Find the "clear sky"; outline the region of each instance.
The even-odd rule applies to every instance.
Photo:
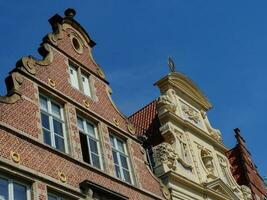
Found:
[[[255,162],[262,175],[267,175],[267,117],[267,26],[267,0],[261,0],[167,0],[123,0],[45,1],[32,0],[22,1],[9,0],[0,2],[1,15],[0,22],[0,94],[5,95],[4,79],[20,57],[27,55],[32,55],[39,57],[37,50],[43,36],[52,30],[46,20],[56,13],[63,15],[65,9],[69,7],[75,8],[77,12],[75,17],[88,32],[91,37],[97,44],[93,51],[95,59],[104,70],[113,90],[113,98],[122,112],[127,116],[159,96],[159,90],[153,86],[155,82],[168,73],[167,57],[172,56],[175,61],[177,70],[185,74],[195,82],[210,100],[214,107],[208,114],[213,127],[221,129],[225,144],[230,148],[236,144],[232,128],[238,127],[240,128]]]

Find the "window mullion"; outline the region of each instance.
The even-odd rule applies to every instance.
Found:
[[[90,139],[88,135],[86,135],[88,146],[89,156],[90,164],[93,165],[92,157],[91,153],[90,140]]]
[[[8,190],[9,200],[14,200],[14,192],[13,181],[9,179],[8,182],[8,188],[9,192]]]
[[[123,172],[123,171],[122,167],[123,169],[120,157],[120,153],[118,152],[117,151],[117,156],[119,167],[119,169],[121,174],[122,180],[126,181],[125,180],[125,178]]]
[[[51,143],[52,147],[56,148],[54,147],[56,147],[55,142],[55,136],[53,124],[53,117],[51,116],[49,116],[49,122],[51,130]]]

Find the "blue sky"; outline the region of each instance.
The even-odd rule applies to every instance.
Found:
[[[187,75],[199,86],[215,107],[209,113],[209,117],[213,126],[221,130],[225,144],[230,148],[236,144],[232,128],[239,127],[247,143],[249,149],[262,175],[267,175],[267,133],[266,129],[267,97],[267,17],[266,13],[267,1],[234,0],[145,0],[127,1],[123,0],[57,1],[40,1],[36,0],[20,1],[10,0],[0,2],[1,15],[0,20],[0,94],[5,95],[4,79],[20,57],[27,55],[32,55],[39,57],[37,50],[43,36],[52,30],[46,20],[56,13],[63,15],[65,9],[69,7],[75,8],[77,12],[76,18],[84,27],[96,43],[93,53],[96,60],[104,70],[113,90],[113,98],[122,112],[128,115],[140,108],[158,96],[159,92],[157,88],[153,86],[155,82],[168,73],[167,57],[172,56],[175,61],[177,70]]]

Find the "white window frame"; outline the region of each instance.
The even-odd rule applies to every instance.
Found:
[[[69,71],[71,86],[79,90],[80,90],[79,79],[79,73],[78,69],[73,66],[74,65],[69,64],[68,69],[69,67]],[[71,74],[71,70],[75,72],[76,74],[76,76],[75,76]],[[75,79],[72,79],[72,75],[74,78]]]
[[[83,72],[80,67],[76,67],[76,65],[71,62],[69,62],[68,66],[70,79],[71,85],[74,88],[80,91],[85,95],[92,98],[93,96],[92,86],[91,83],[90,74],[86,72]],[[77,83],[73,84],[71,77],[70,69],[76,71],[77,79]],[[85,88],[83,82],[83,77],[87,79],[88,85],[88,90],[86,93]]]
[[[29,185],[22,182],[8,177],[3,175],[0,175],[0,178],[4,179],[8,181],[8,199],[6,200],[14,200],[14,183],[17,183],[18,184],[26,187],[26,192],[27,200],[31,200],[31,187]]]
[[[93,152],[91,152],[90,142],[89,139],[96,141],[97,145],[98,154],[100,165],[100,169],[103,170],[103,166],[102,155],[100,146],[100,142],[98,130],[96,125],[90,121],[78,115],[77,118],[77,124],[78,122],[78,118],[80,118],[81,119],[83,124],[83,129],[85,130],[81,130],[79,126],[77,126],[79,131],[80,132],[85,135],[86,135],[89,153],[89,157],[90,163],[89,163],[90,165],[99,169],[99,168],[93,165],[92,157],[91,154],[93,154],[97,155]],[[95,137],[89,134],[87,127],[87,123],[91,124],[94,128]]]
[[[63,152],[56,148],[55,139],[55,134],[57,135],[59,135],[54,132],[53,119],[54,119],[60,122],[62,125],[63,136],[64,144],[65,151],[62,153],[68,153],[67,137],[66,130],[65,122],[64,117],[64,110],[62,106],[63,105],[61,105],[50,98],[42,94],[40,94],[39,97],[45,98],[47,101],[47,111],[43,109],[42,108],[40,103],[40,113],[43,113],[48,116],[49,120],[49,122],[50,130],[48,130],[44,127],[42,125],[42,120],[41,122],[43,137],[43,142],[44,140],[44,134],[43,129],[45,129],[50,132],[51,145],[52,147],[57,150],[61,152]],[[52,111],[52,103],[59,106],[60,108],[60,118],[59,120],[58,116],[54,115]],[[50,146],[49,144],[46,145],[48,145]]]
[[[92,90],[91,86],[90,75],[87,75],[83,73],[81,73],[81,80],[83,93],[87,96],[92,97]],[[88,86],[88,90],[85,90],[83,79],[84,77],[87,81]]]
[[[110,143],[112,147],[112,151],[113,151],[115,151],[118,162],[119,170],[120,170],[121,178],[116,175],[116,170],[115,165],[117,165],[113,157],[113,152],[112,152],[113,164],[114,164],[115,176],[120,179],[130,184],[133,184],[133,179],[131,167],[129,154],[128,153],[127,146],[126,142],[122,139],[121,139],[113,134],[109,134],[110,139],[110,141],[112,136],[114,139],[114,145],[116,146],[113,146],[111,140]],[[125,157],[126,157],[128,168],[129,169],[124,168],[122,165],[120,157],[120,153],[121,154]],[[123,169],[129,171],[130,178],[130,182],[128,182],[126,181],[124,176]],[[123,152],[119,150],[117,142],[119,139],[120,143],[121,141],[123,145],[124,152]]]

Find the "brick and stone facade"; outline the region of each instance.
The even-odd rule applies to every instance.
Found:
[[[135,134],[135,129],[128,119],[118,111],[111,98],[111,90],[102,70],[92,57],[92,49],[95,43],[77,21],[74,20],[75,11],[69,8],[63,17],[56,15],[49,20],[53,31],[44,37],[39,49],[42,60],[38,60],[32,57],[24,57],[17,62],[16,68],[12,70],[6,80],[7,90],[7,96],[0,96],[0,177],[5,177],[28,184],[30,192],[30,199],[48,200],[47,193],[51,191],[61,195],[68,199],[86,199],[97,198],[94,193],[101,196],[102,191],[109,199],[129,199],[134,200],[165,199],[163,186],[150,170],[146,158],[145,152]],[[44,134],[42,130],[42,124],[40,106],[40,94],[45,96],[61,105],[63,109],[66,149],[65,153],[58,150],[44,143]],[[102,169],[98,169],[83,161],[81,145],[77,123],[77,115],[94,122],[98,131],[102,164]],[[110,132],[125,141],[128,150],[129,164],[132,177],[131,184],[116,178],[110,141]],[[70,63],[74,64],[78,70],[90,75],[89,80],[93,94],[89,97],[72,86],[68,67]]]
[[[236,146],[227,152],[226,153],[232,167],[231,168],[232,173],[236,180],[239,185],[244,185],[248,186],[251,190],[252,192],[253,200],[266,200],[267,196],[267,191],[265,187],[263,178],[260,175],[257,170],[257,168],[255,164],[254,164],[252,160],[251,155],[246,146],[246,142],[245,141],[241,135],[240,131],[237,127],[236,129],[234,129],[237,142]]]

